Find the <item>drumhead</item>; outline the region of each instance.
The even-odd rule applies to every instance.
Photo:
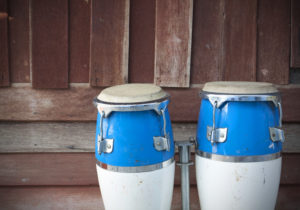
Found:
[[[278,91],[276,87],[271,83],[261,82],[253,82],[233,81],[219,81],[217,82],[209,82],[205,84],[202,90],[202,91],[207,92],[225,94],[267,94],[278,93]]]
[[[104,102],[111,103],[118,103],[122,104],[133,103],[143,103],[147,102],[160,100],[168,97],[169,95],[161,89],[161,87],[152,84],[148,84],[132,83],[133,84],[128,84],[113,86],[105,89],[98,95],[97,99]]]

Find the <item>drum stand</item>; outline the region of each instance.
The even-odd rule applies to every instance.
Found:
[[[190,161],[190,149],[194,142],[195,141],[193,137],[192,137],[187,141],[179,141],[175,142],[179,152],[179,162],[177,162],[177,165],[181,167],[181,190],[182,206],[182,210],[190,210],[190,206],[189,202],[190,192],[189,173],[189,166],[193,164],[194,163]]]

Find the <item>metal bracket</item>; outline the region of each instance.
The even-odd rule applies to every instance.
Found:
[[[99,156],[102,153],[111,153],[113,150],[113,145],[114,139],[104,139],[103,136],[103,118],[105,118],[105,113],[103,112],[101,112],[100,129],[100,135],[98,135],[98,139],[97,143],[98,148],[97,148]]]
[[[282,129],[273,127],[271,127],[269,128],[271,140],[274,142],[278,142],[279,141],[284,142],[285,138],[284,135],[284,131]]]
[[[279,126],[277,127],[269,127],[270,137],[273,142],[277,142],[279,141],[284,142],[285,139],[284,135],[284,131],[280,128],[282,128],[282,109],[281,102],[278,102],[277,104],[279,111]]]
[[[218,106],[218,102],[216,100],[213,104],[213,127],[207,126],[207,139],[212,143],[210,144],[217,143],[222,143],[226,141],[227,137],[227,128],[215,128],[215,111]]]
[[[154,142],[154,146],[157,151],[162,151],[166,150],[169,151],[170,149],[169,140],[168,138],[157,136],[159,137],[153,137]]]
[[[215,143],[222,143],[226,141],[227,137],[227,128],[217,128],[213,129],[212,127],[208,126],[207,127],[207,138],[210,142]]]
[[[165,151],[170,151],[170,142],[169,137],[166,132],[166,124],[165,113],[165,109],[161,109],[160,112],[163,118],[163,135],[165,136],[157,136],[153,137],[154,145],[155,149],[158,151],[162,151],[167,150]]]
[[[100,136],[98,136],[98,144],[99,142],[98,150],[99,154],[104,153],[111,153],[113,150],[113,143],[114,139],[107,139],[99,140]]]

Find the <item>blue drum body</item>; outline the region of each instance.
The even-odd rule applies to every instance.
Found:
[[[280,141],[276,142],[271,141],[269,127],[275,127],[279,126],[279,110],[272,101],[244,101],[240,102],[236,101],[231,101],[225,102],[218,108],[216,108],[215,115],[215,122],[216,128],[228,128],[226,141],[222,143],[211,143],[207,138],[207,126],[213,126],[213,107],[209,100],[203,97],[201,104],[198,124],[197,133],[197,141],[198,145],[197,149],[200,151],[213,154],[231,156],[251,156],[271,154],[280,152],[282,148],[282,144]]]
[[[161,102],[165,109],[166,132],[169,138],[170,146],[169,152],[168,150],[161,151],[157,151],[154,146],[153,136],[163,136],[164,131],[163,130],[164,124],[163,117],[154,110],[134,111],[114,111],[107,117],[103,118],[103,139],[114,139],[113,150],[111,153],[103,153],[99,154],[97,150],[97,145],[98,137],[100,134],[100,129],[101,115],[98,111],[97,119],[96,138],[95,144],[96,152],[95,151],[96,159],[102,163],[114,166],[127,167],[145,166],[164,162],[174,157],[174,144],[169,113],[167,107],[169,100]]]

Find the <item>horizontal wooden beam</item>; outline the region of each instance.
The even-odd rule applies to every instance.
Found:
[[[33,210],[44,209],[50,209],[63,210],[68,209],[77,210],[81,209],[98,210],[104,210],[103,201],[101,198],[100,191],[97,186],[71,187],[64,187],[4,187],[0,188],[0,201],[2,209],[29,209]],[[290,186],[280,185],[279,192],[276,206],[276,210],[286,210],[297,209],[300,205],[300,185]],[[197,190],[196,186],[192,186],[190,190],[190,210],[197,210],[200,208]],[[180,187],[175,187],[173,193],[172,205],[171,210],[181,210],[181,198]]]
[[[27,85],[23,86],[18,86],[10,88],[0,88],[0,121],[86,121],[92,121],[96,120],[96,109],[92,104],[93,98],[99,94],[102,89],[100,88],[92,88],[87,85],[76,85],[67,90],[36,90]],[[197,122],[198,115],[200,104],[200,100],[199,93],[203,85],[187,89],[179,88],[165,88],[165,90],[171,94],[171,102],[169,106],[172,121],[177,122]],[[300,85],[277,86],[282,93],[283,114],[284,112],[283,120],[287,122],[300,122]]]
[[[25,154],[0,154],[0,186],[48,186],[56,185],[56,186],[79,185],[98,185],[95,163],[96,164],[94,153],[27,153]],[[300,158],[300,154],[283,154],[283,163],[281,180],[281,184],[300,184],[300,164],[299,166]],[[190,183],[195,186],[196,184],[195,166],[190,166]],[[180,168],[176,166],[175,179],[175,185],[180,185]],[[191,160],[195,159],[194,154]]]
[[[44,122],[38,123],[2,122],[0,125],[0,153],[21,153],[44,152],[52,153],[53,152],[94,152],[94,147],[96,124],[95,122],[82,122],[64,123],[66,122],[54,123]],[[299,141],[300,131],[300,124],[284,124],[283,128],[285,132],[286,139],[283,145],[283,152],[288,153],[300,153],[300,145]],[[174,139],[177,141],[187,140],[192,136],[196,136],[197,123],[174,123],[172,124]]]

